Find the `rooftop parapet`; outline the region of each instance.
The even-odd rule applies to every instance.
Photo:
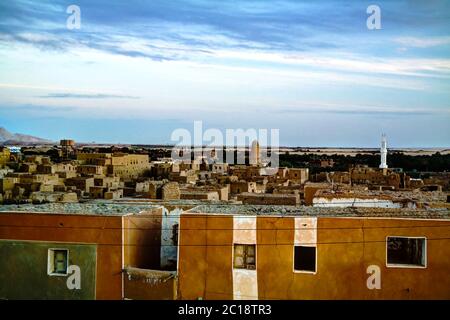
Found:
[[[141,203],[137,204],[128,203],[124,204],[108,202],[99,202],[79,203],[51,203],[35,205],[31,204],[7,205],[0,206],[0,213],[11,212],[37,213],[72,214],[100,215],[107,216],[118,216],[131,214],[135,214],[160,208],[162,206]]]
[[[413,218],[422,219],[450,219],[450,209],[411,209],[403,208],[399,209],[377,208],[331,208],[303,206],[288,206],[266,205],[220,205],[212,204],[210,205],[202,205],[192,208],[184,213],[239,215],[257,215],[262,216],[266,215],[285,216],[329,217],[356,217],[379,218],[405,218],[409,219]]]

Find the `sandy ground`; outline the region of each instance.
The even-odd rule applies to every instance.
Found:
[[[357,154],[370,154],[379,153],[379,149],[371,148],[280,148],[280,152],[288,152],[291,154],[314,154],[333,155],[333,154],[353,156]],[[431,155],[439,151],[442,154],[450,154],[450,148],[392,148],[387,150],[389,153],[396,152],[401,152],[407,155],[413,156],[424,155]]]
[[[337,154],[347,156],[345,155],[353,156],[357,154],[379,154],[379,148],[342,148],[334,147],[336,148],[324,147],[280,147],[278,152],[283,153],[289,152],[291,154],[307,154],[330,155]],[[401,152],[407,155],[413,156],[424,155],[431,155],[437,152],[444,154],[450,154],[450,148],[388,148],[388,153]],[[146,147],[152,149],[163,149],[172,150],[171,146],[138,145],[138,147]],[[89,147],[108,147],[112,144],[76,144],[80,148],[84,146]],[[47,150],[52,147],[48,145],[34,146],[42,150]],[[116,144],[115,147],[130,147],[134,145],[120,145]],[[248,150],[248,148],[242,147],[237,147],[238,151]],[[265,151],[265,148],[261,146],[261,151]]]

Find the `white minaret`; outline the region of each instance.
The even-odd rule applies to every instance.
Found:
[[[387,142],[386,135],[384,134],[382,134],[381,145],[380,151],[381,161],[379,168],[382,169],[386,169],[388,168],[387,163]]]

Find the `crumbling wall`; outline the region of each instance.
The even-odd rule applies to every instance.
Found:
[[[178,242],[179,224],[180,216],[183,210],[179,208],[176,208],[171,211],[165,208],[164,208],[162,216],[161,227],[161,255],[160,262],[162,270],[177,270]]]
[[[180,191],[178,183],[174,182],[170,182],[165,184],[162,186],[162,199],[165,200],[176,200],[180,199]]]

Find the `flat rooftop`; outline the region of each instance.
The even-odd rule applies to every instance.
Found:
[[[94,201],[95,202],[79,203],[56,203],[38,204],[2,205],[0,207],[0,213],[5,212],[48,213],[61,214],[59,213],[76,214],[112,216],[120,216],[130,214],[137,214],[144,211],[149,211],[161,207],[157,205],[145,204],[141,203],[137,204],[130,203],[122,204],[118,203]]]
[[[236,204],[228,205],[212,205],[200,205],[189,210],[185,213],[221,214],[240,215],[260,215],[295,216],[318,217],[386,217],[428,219],[450,219],[450,209],[398,209],[376,208],[359,208],[355,207],[345,208],[330,208],[322,207],[300,206],[261,205],[240,205]]]
[[[382,191],[370,190],[340,190],[336,191],[326,190],[320,190],[316,193],[316,197],[332,198],[359,198],[392,200],[395,201],[404,200],[428,202],[446,202],[447,192],[437,191],[396,191],[386,190]]]
[[[200,205],[221,204],[219,203],[225,204],[219,200],[213,200],[191,199],[183,199],[167,200],[159,199],[137,198],[120,198],[122,199],[110,200],[112,203],[121,204],[141,204],[164,205],[191,205],[196,206]]]
[[[289,198],[296,197],[296,195],[292,193],[277,193],[273,194],[269,193],[258,193],[248,192],[244,192],[237,195],[239,196],[257,198]]]

